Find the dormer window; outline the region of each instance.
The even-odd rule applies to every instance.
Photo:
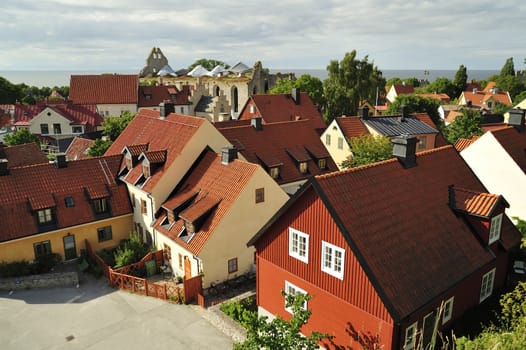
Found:
[[[142,167],[143,171],[143,175],[145,178],[149,178],[150,176],[150,166],[147,164],[143,164]]]
[[[501,229],[502,221],[503,214],[502,213],[495,216],[491,219],[490,229],[489,238],[489,244],[491,244],[496,241],[500,238]]]
[[[323,170],[327,168],[327,162],[326,158],[320,158],[319,160],[318,158],[317,164],[319,169]]]
[[[107,198],[99,198],[101,199],[96,199],[92,200],[92,203],[95,214],[105,214],[109,212],[108,204],[107,202]]]
[[[151,100],[152,99],[152,95],[151,94],[147,94],[143,97],[145,97],[145,100]]]
[[[269,170],[270,175],[273,179],[277,179],[278,178],[280,174],[279,169],[279,167],[271,167]]]
[[[54,217],[53,212],[51,208],[45,208],[47,209],[38,210],[37,213],[38,219],[38,223],[41,225],[49,224],[54,222]]]
[[[195,227],[193,223],[193,222],[188,221],[184,221],[185,228],[188,234],[194,234],[195,232]]]
[[[308,171],[308,165],[306,161],[302,161],[304,162],[299,162],[299,170],[302,174],[306,174]]]

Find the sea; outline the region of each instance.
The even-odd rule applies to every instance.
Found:
[[[23,83],[29,86],[44,87],[54,87],[69,86],[71,75],[100,74],[112,73],[119,74],[137,74],[139,70],[129,70],[113,72],[105,71],[56,71],[52,70],[48,71],[0,71],[0,76],[15,84],[19,84]],[[453,70],[382,70],[383,76],[388,80],[394,77],[403,78],[414,78],[426,80],[433,82],[436,78],[443,77],[453,80],[457,69]],[[277,69],[269,68],[270,73],[294,73],[296,77],[307,74],[317,77],[323,81],[329,76],[325,69]],[[488,77],[495,74],[499,74],[501,70],[468,70],[468,80],[484,80]]]

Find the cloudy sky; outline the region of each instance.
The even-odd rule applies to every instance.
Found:
[[[106,71],[141,70],[152,47],[160,47],[174,69],[186,67],[199,58],[211,58],[223,61],[232,65],[240,61],[250,66],[260,60],[266,68],[325,69],[331,60],[341,60],[345,53],[355,49],[361,59],[366,55],[381,69],[456,69],[462,64],[471,69],[500,69],[507,58],[514,57],[515,69],[526,69],[523,61],[526,56],[526,1],[522,0],[307,0],[208,1],[151,0],[2,0],[1,10],[3,19],[0,25],[0,41],[3,47],[0,57],[0,70],[99,70]]]

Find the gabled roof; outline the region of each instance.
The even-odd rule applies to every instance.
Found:
[[[390,137],[405,134],[411,135],[430,134],[437,134],[438,130],[421,121],[417,118],[412,116],[403,117],[399,116],[383,116],[381,117],[377,117],[362,119],[363,123],[372,128],[382,135]]]
[[[144,152],[146,147],[148,152],[159,151],[165,152],[166,156],[164,164],[158,168],[144,184],[142,188],[145,192],[150,192],[162,175],[165,169],[169,168],[173,162],[180,154],[186,145],[202,124],[207,121],[203,118],[181,115],[172,113],[164,119],[159,118],[160,112],[147,109],[143,109],[138,113],[105,153],[107,155],[121,154],[124,150],[126,146],[131,153]],[[125,175],[124,180],[129,183],[135,184],[142,174],[142,167],[140,161],[136,166]]]
[[[41,164],[10,169],[10,175],[0,176],[0,217],[2,217],[2,230],[0,230],[0,241],[6,241],[36,234],[40,231],[33,211],[48,208],[55,208],[58,227],[63,228],[92,222],[96,220],[87,192],[99,199],[101,194],[107,195],[112,217],[132,213],[131,207],[127,192],[126,187],[115,178],[121,162],[121,156],[103,157],[74,161],[68,161],[66,167],[58,168],[53,164]],[[75,204],[71,207],[66,207],[65,197],[72,197]]]
[[[493,254],[482,245],[461,216],[449,207],[449,189],[451,184],[480,193],[487,191],[451,145],[418,153],[415,167],[405,169],[397,159],[393,159],[315,177],[286,205],[291,208],[302,200],[301,191],[306,192],[312,187],[323,202],[372,283],[396,322],[404,319],[494,260]],[[521,237],[509,219],[504,216],[500,243],[506,248],[519,244]],[[285,208],[266,225],[248,244],[253,244],[265,234],[265,229],[283,215],[288,215]]]
[[[249,67],[245,64],[241,62],[239,62],[227,70],[235,74],[243,74],[243,73],[251,71],[251,68]]]
[[[155,229],[161,232],[196,255],[200,252],[223,219],[228,214],[230,209],[241,193],[245,191],[247,184],[258,169],[257,165],[235,159],[227,165],[221,164],[221,155],[218,155],[209,150],[204,152],[196,164],[188,173],[178,188],[182,189],[171,195],[163,205],[164,208],[172,209],[187,201],[186,206],[177,218],[174,224],[168,226],[166,213],[162,213],[154,225]],[[195,235],[189,240],[178,237],[184,223],[183,219],[191,221],[201,217],[204,221]]]
[[[300,92],[299,97],[299,103],[296,103],[290,94],[255,94],[250,97],[258,110],[252,115],[246,111],[249,104],[249,100],[245,105],[241,111],[239,120],[245,120],[250,119],[254,116],[257,115],[263,118],[264,123],[271,123],[307,119],[311,121],[316,129],[324,130],[327,126],[321,114],[312,100],[306,92]]]
[[[369,131],[363,123],[360,117],[351,117],[344,116],[335,118],[337,123],[345,138],[348,139],[359,136],[369,134]]]
[[[502,197],[498,195],[474,191],[458,187],[451,185],[449,195],[450,205],[453,209],[473,215],[487,218],[491,217],[499,203],[503,202],[506,207],[509,207]]]
[[[138,107],[159,107],[160,102],[168,101],[172,102],[176,105],[189,105],[190,85],[185,85],[181,90],[177,89],[174,85],[160,85],[158,86],[139,86]]]
[[[78,160],[82,159],[89,158],[88,152],[89,148],[94,144],[94,140],[79,137],[75,137],[67,148],[66,153],[68,160]]]
[[[36,143],[33,142],[25,144],[10,146],[8,147],[4,145],[0,146],[0,159],[4,158],[8,160],[8,167],[11,168],[17,167],[37,164],[48,163],[49,161],[46,156],[41,150],[39,146]]]
[[[406,94],[412,94],[414,93],[414,89],[413,85],[407,84],[393,84],[392,87],[397,94],[397,95]]]
[[[280,184],[284,184],[306,179],[310,176],[337,170],[336,165],[322,144],[318,134],[308,120],[300,120],[267,124],[263,125],[261,130],[256,130],[252,125],[245,125],[226,127],[216,126],[221,133],[234,145],[242,145],[240,152],[248,161],[262,165],[266,170],[280,163],[280,178],[275,180]],[[307,161],[309,171],[306,175],[299,172],[297,161]],[[319,169],[316,162],[316,157],[322,157],[327,159],[327,169]],[[315,148],[316,155],[312,154]],[[265,163],[267,160],[270,164]]]
[[[526,175],[526,158],[525,154],[526,146],[526,132],[524,131],[520,132],[512,126],[505,126],[498,129],[490,131],[497,140],[508,154],[522,170]]]
[[[455,146],[455,147],[459,152],[470,146],[473,142],[477,140],[480,136],[473,136],[472,138],[468,139],[464,138],[460,138],[456,141]]]
[[[78,125],[85,125],[85,133],[96,131],[98,126],[101,126],[103,122],[103,118],[97,111],[96,105],[77,105],[70,103],[62,104],[49,106],[49,108],[55,111],[55,112],[69,120],[70,120],[71,124]]]
[[[511,97],[507,91],[498,91],[493,89],[490,91],[482,91],[478,90],[466,91],[462,92],[465,101],[470,101],[473,106],[483,107],[488,101],[492,100],[500,103],[506,105],[511,105],[512,103]],[[462,100],[460,97],[459,101],[461,102]]]
[[[196,65],[191,71],[187,73],[188,76],[197,77],[207,75],[210,73],[207,69],[200,65]]]
[[[138,75],[103,74],[101,75],[71,75],[70,82],[70,90],[69,99],[75,104],[137,104],[138,100],[138,90],[139,80]]]
[[[415,94],[418,96],[424,98],[430,98],[438,100],[442,102],[443,103],[449,103],[451,99],[446,93],[426,93],[424,94]]]
[[[173,69],[172,69],[170,65],[167,64],[161,68],[157,74],[159,76],[177,76],[177,75]]]

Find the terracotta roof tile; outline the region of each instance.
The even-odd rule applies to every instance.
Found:
[[[339,117],[335,119],[342,132],[347,139],[364,135],[369,134],[367,127],[363,124],[361,118],[356,116],[351,117]]]
[[[145,144],[137,144],[129,145],[125,146],[125,147],[129,153],[133,156],[138,156],[142,153],[147,151],[148,149],[148,145],[147,143]]]
[[[70,90],[69,99],[75,104],[137,104],[138,100],[138,75],[103,74],[101,75],[71,75],[70,82]]]
[[[179,217],[186,221],[193,222],[201,217],[217,206],[221,201],[221,199],[216,197],[212,195],[207,195],[202,197],[187,209],[183,211],[179,214]]]
[[[515,162],[522,170],[526,175],[526,158],[525,154],[526,146],[526,132],[520,132],[512,126],[505,126],[491,132],[498,141],[510,156]]]
[[[79,137],[75,137],[67,148],[66,153],[68,160],[76,160],[85,159],[90,157],[88,154],[89,148],[94,144],[94,140]]]
[[[182,90],[178,90],[175,86],[171,85],[160,85],[158,86],[139,86],[138,105],[140,107],[158,107],[161,102],[168,101],[172,102],[176,105],[189,105],[190,89],[188,85],[183,86]]]
[[[456,141],[455,146],[455,147],[459,152],[465,149],[470,146],[473,142],[477,140],[480,136],[473,136],[472,138],[468,139],[464,138],[460,138]]]
[[[8,159],[8,167],[11,168],[17,167],[44,163],[48,163],[49,161],[46,156],[41,150],[37,144],[32,142],[27,144],[17,145],[6,147],[5,146],[0,148],[0,158],[4,158]]]
[[[49,208],[55,207],[56,203],[55,199],[51,193],[38,193],[36,194],[29,194],[28,199],[31,210],[35,210],[33,211]]]
[[[450,189],[450,203],[454,209],[474,215],[486,217],[490,217],[497,204],[502,198],[498,195],[479,192],[452,186]]]
[[[144,157],[151,163],[149,164],[161,164],[165,162],[166,160],[166,150],[159,150],[155,151],[148,151],[143,153]]]

